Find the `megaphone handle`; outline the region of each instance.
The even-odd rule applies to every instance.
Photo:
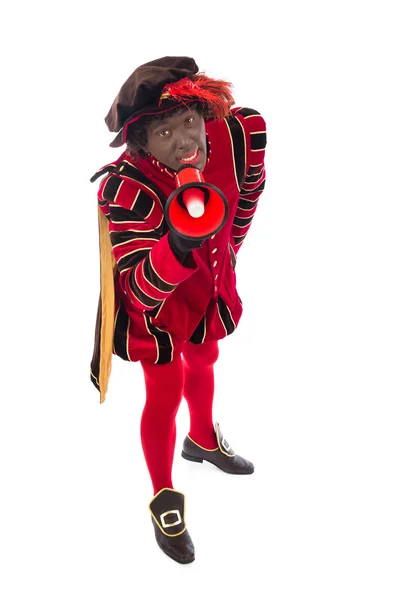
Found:
[[[191,257],[191,251],[197,248],[201,248],[202,244],[205,240],[201,239],[191,240],[187,240],[179,236],[174,230],[170,230],[169,235],[169,243],[172,250],[174,254],[177,259],[182,265],[189,266],[196,266]]]

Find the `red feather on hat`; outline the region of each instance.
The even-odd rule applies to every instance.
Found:
[[[174,83],[168,84],[163,88],[159,102],[159,106],[164,99],[171,99],[184,104],[188,102],[198,101],[208,105],[214,114],[219,120],[229,115],[230,108],[234,103],[234,99],[231,92],[232,84],[226,81],[213,79],[208,77],[203,74],[196,74],[192,79],[184,78]]]

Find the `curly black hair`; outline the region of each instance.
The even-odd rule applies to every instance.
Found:
[[[144,149],[147,143],[147,128],[152,122],[159,121],[163,121],[165,118],[187,109],[181,105],[169,111],[159,114],[144,116],[129,125],[127,131],[126,143],[128,155],[134,160],[140,157],[146,157],[147,155]],[[195,110],[206,120],[215,120],[216,118],[214,114],[208,106],[198,102],[190,103],[190,108]]]

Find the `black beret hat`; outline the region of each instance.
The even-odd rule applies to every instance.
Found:
[[[193,58],[185,57],[167,56],[144,64],[138,67],[123,84],[110,109],[104,121],[111,132],[119,132],[109,146],[118,147],[124,144],[125,139],[124,132],[127,125],[144,114],[160,113],[173,108],[178,105],[177,101],[172,99],[162,103],[164,108],[160,108],[160,96],[165,85],[169,83],[173,83],[184,78],[189,78],[198,72],[198,67]]]

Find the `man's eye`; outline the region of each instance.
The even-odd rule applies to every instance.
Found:
[[[164,137],[168,135],[169,134],[169,130],[161,130],[158,134],[159,136]]]
[[[191,117],[187,117],[186,122],[186,123],[191,124],[194,122],[194,118],[192,115]]]

